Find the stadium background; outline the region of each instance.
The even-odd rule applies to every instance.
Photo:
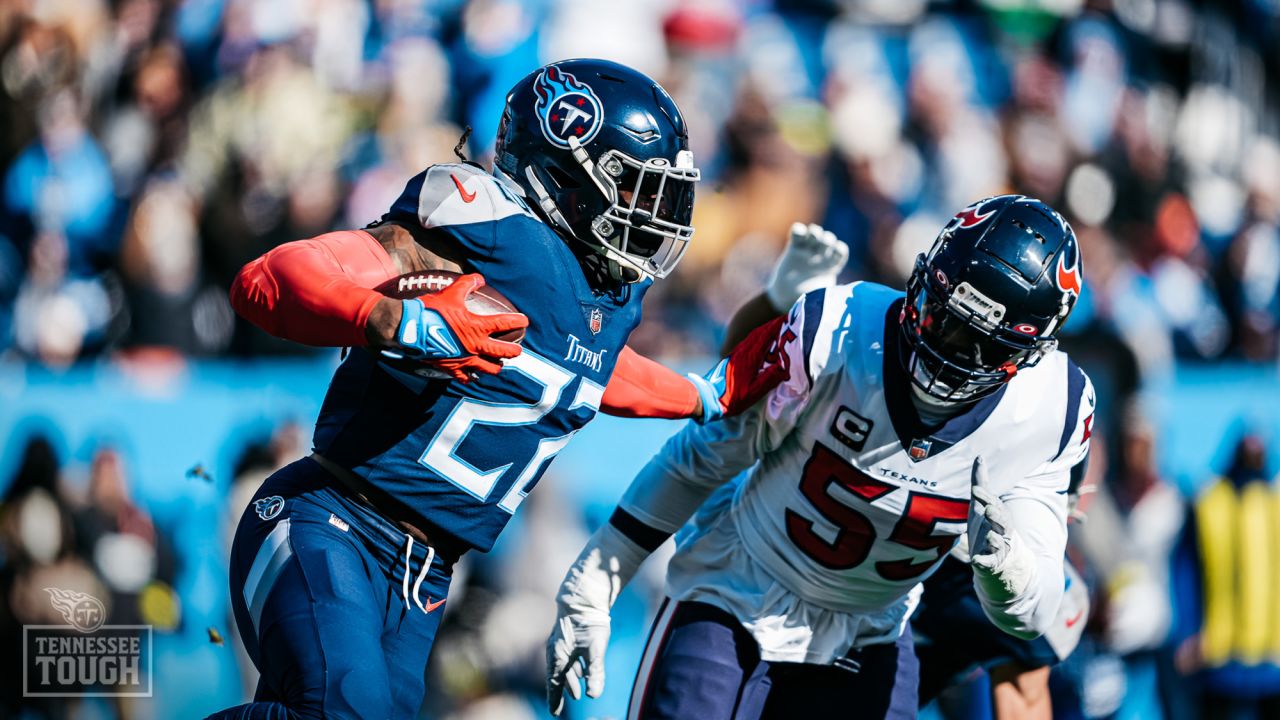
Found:
[[[684,369],[707,368],[731,311],[760,287],[793,219],[822,222],[853,247],[845,276],[897,284],[949,215],[976,198],[1012,190],[1042,197],[1069,216],[1083,244],[1085,289],[1063,340],[1099,387],[1091,522],[1074,527],[1072,555],[1093,586],[1095,611],[1080,651],[1054,675],[1060,717],[1199,717],[1202,706],[1232,713],[1280,693],[1280,516],[1229,541],[1257,566],[1237,598],[1236,634],[1264,638],[1265,653],[1201,653],[1197,535],[1184,523],[1199,492],[1218,475],[1270,481],[1280,452],[1280,3],[1275,0],[742,1],[438,0],[8,0],[0,5],[0,446],[0,643],[16,649],[23,623],[58,622],[41,588],[56,584],[108,599],[111,622],[155,624],[154,699],[23,700],[16,672],[0,676],[0,717],[191,718],[245,699],[253,683],[229,616],[225,569],[230,530],[254,486],[275,468],[307,452],[311,425],[338,352],[309,350],[270,339],[233,316],[225,294],[241,264],[279,243],[374,220],[421,167],[450,159],[463,126],[473,127],[466,153],[487,160],[506,88],[542,61],[598,55],[634,65],[664,82],[686,112],[704,182],[698,196],[696,241],[679,270],[650,294],[634,346]],[[543,646],[553,613],[550,595],[586,536],[674,424],[600,418],[558,460],[491,555],[472,555],[447,604],[448,619],[434,656],[425,718],[541,718]],[[621,716],[661,577],[657,560],[617,605],[606,697],[573,708],[575,718]],[[979,691],[953,699],[953,717],[983,717]]]

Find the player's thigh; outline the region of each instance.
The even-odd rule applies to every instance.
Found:
[[[628,720],[671,720],[693,718],[700,720],[753,720],[759,716],[767,689],[767,664],[760,659],[757,642],[729,613],[704,603],[692,602],[674,602],[667,600],[659,611],[637,674],[628,712]]]
[[[880,718],[907,719],[917,715],[918,665],[909,632],[895,642],[870,646],[849,655],[844,667],[791,663],[773,663],[769,673],[772,682],[762,717],[768,720],[785,720],[791,718],[841,718],[853,716],[870,720]]]
[[[391,716],[391,688],[381,642],[386,604],[374,585],[377,575],[370,576],[370,559],[359,543],[327,522],[329,511],[291,498],[283,511],[271,519],[271,529],[265,533],[243,527],[255,520],[247,513],[233,548],[232,585],[233,605],[242,636],[261,675],[262,695],[283,703],[300,716],[382,718]]]
[[[1050,666],[1028,668],[1018,663],[1005,663],[989,669],[992,700],[995,720],[1050,720],[1052,716],[1052,704],[1049,687]]]
[[[382,645],[390,680],[395,717],[416,717],[425,696],[425,673],[429,658],[445,609],[443,604],[436,605],[446,599],[452,577],[452,569],[437,556],[433,560],[430,572],[419,589],[423,609],[398,596],[394,597],[398,611],[388,614],[383,630]],[[415,555],[415,564],[425,560]]]

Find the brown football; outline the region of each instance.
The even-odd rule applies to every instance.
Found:
[[[398,299],[407,299],[437,293],[452,284],[462,274],[445,270],[427,270],[408,273],[386,281],[375,289],[386,296]],[[477,314],[484,315],[519,312],[507,298],[489,285],[483,285],[467,298],[467,308]],[[519,343],[525,338],[525,329],[520,328],[493,336],[500,340]]]

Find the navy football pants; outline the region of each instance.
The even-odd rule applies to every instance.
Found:
[[[809,718],[914,718],[916,714],[917,664],[909,631],[895,643],[869,646],[847,656],[856,671],[829,665],[767,662],[761,659],[757,642],[732,615],[707,603],[666,601],[658,612],[637,676],[627,720],[751,720]]]
[[[242,639],[261,675],[254,702],[214,714],[219,719],[348,718],[377,719],[414,717],[423,701],[426,664],[440,620],[452,570],[431,549],[409,539],[396,526],[332,486],[330,475],[311,459],[301,460],[279,470],[262,485],[239,523],[232,550],[231,583],[233,608]]]

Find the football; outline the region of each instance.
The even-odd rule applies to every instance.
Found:
[[[453,283],[462,274],[445,270],[426,270],[404,274],[386,281],[375,289],[386,296],[398,299],[408,299],[439,292]],[[467,308],[477,314],[484,315],[519,312],[507,298],[489,285],[483,285],[467,298]],[[526,329],[520,328],[493,336],[497,339],[510,342],[520,343],[524,338]]]

